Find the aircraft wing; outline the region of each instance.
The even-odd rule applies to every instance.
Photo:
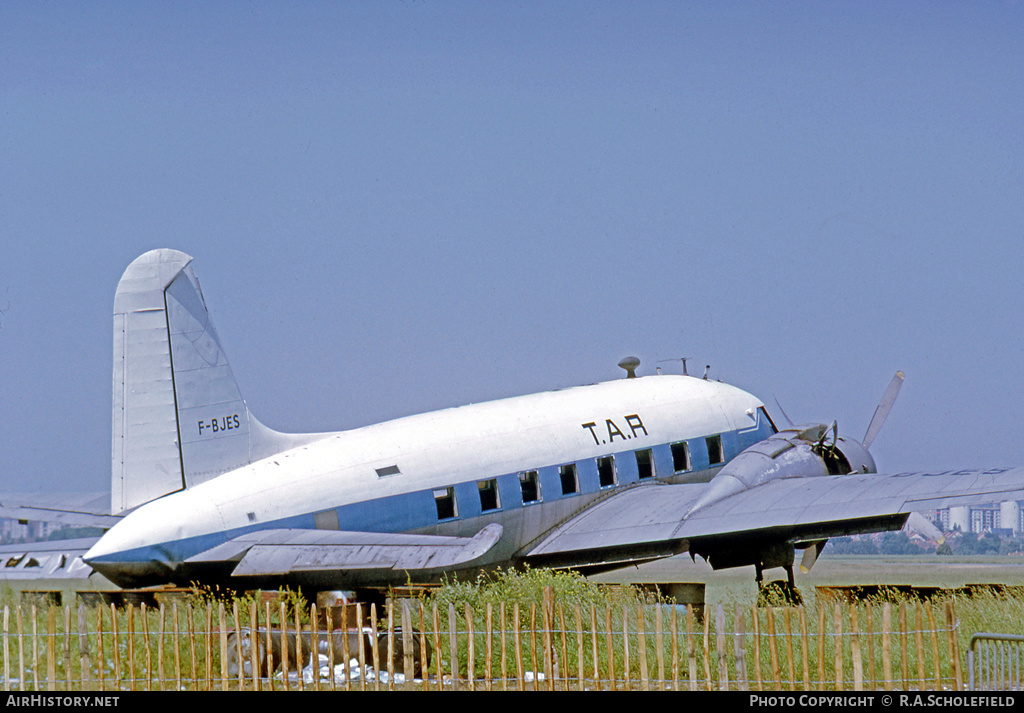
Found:
[[[701,553],[749,543],[782,542],[798,545],[844,535],[899,529],[911,512],[955,506],[1024,499],[1024,468],[969,470],[934,473],[866,474],[776,479],[734,494],[687,514],[708,484],[645,485],[613,495],[561,525],[525,555],[528,561],[556,566],[587,554],[593,566],[645,561],[686,551]]]
[[[803,540],[849,534],[850,523],[885,517],[907,516],[910,512],[956,506],[1024,499],[1024,468],[983,470],[967,470],[932,473],[868,474],[775,480],[724,499],[694,513],[679,527],[678,536],[692,538],[743,530],[761,530],[773,528],[790,528]]]
[[[482,556],[496,544],[502,533],[502,526],[496,523],[484,527],[473,538],[347,531],[287,529],[264,530],[243,535],[191,557],[187,562],[193,564],[237,562],[231,574],[235,577],[256,577],[288,575],[346,570],[392,570],[410,572],[452,567],[470,562]]]

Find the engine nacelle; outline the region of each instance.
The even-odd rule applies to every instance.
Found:
[[[876,473],[875,463],[867,449],[859,442],[837,436],[835,425],[816,424],[786,429],[746,449],[719,471],[710,483],[706,492],[694,503],[687,515],[729,496],[779,478],[831,476],[840,476],[852,473]]]

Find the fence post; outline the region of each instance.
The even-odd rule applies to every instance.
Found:
[[[924,628],[922,606],[918,601],[915,611],[915,639],[917,652],[918,674],[919,684],[920,690],[926,690],[925,677],[924,643],[923,642]]]
[[[493,644],[493,608],[491,602],[487,602],[485,610],[485,667],[484,672],[485,690],[492,691]]]
[[[693,630],[694,623],[693,618],[693,610],[691,604],[686,604],[687,635],[686,639],[687,645],[688,670],[690,683],[689,687],[691,691],[697,691],[697,669],[695,647],[693,639],[694,635]]]
[[[873,611],[870,601],[865,604],[866,628],[867,650],[867,661],[868,665],[867,676],[867,683],[869,690],[873,690],[876,686],[875,673],[874,639],[873,632]]]
[[[401,621],[403,648],[403,658],[404,690],[412,690],[415,676],[414,663],[414,645],[412,624],[407,600],[401,600],[402,607],[401,614]]]
[[[372,667],[375,673],[374,680],[374,691],[380,691],[380,658],[377,614],[375,602],[370,604],[370,616],[372,663]]]
[[[956,634],[956,621],[954,615],[953,601],[947,601],[945,609],[946,622],[948,630],[949,645],[953,668],[954,690],[958,691],[963,689],[963,685],[962,674],[959,663],[958,644]]]
[[[629,633],[627,604],[622,604],[622,622],[623,644],[623,654],[624,672],[623,677],[624,685],[627,691],[632,689],[632,685],[630,665]]]
[[[501,625],[501,664],[502,690],[507,692],[508,686],[506,648],[507,619],[505,603],[501,602],[499,609]]]
[[[51,603],[47,609],[47,639],[46,646],[47,666],[46,670],[47,680],[47,691],[56,691],[56,633],[55,608]]]
[[[734,627],[734,653],[736,668],[736,673],[737,683],[739,690],[744,691],[749,690],[747,678],[746,659],[745,615],[742,607],[738,602],[735,608]]]
[[[608,684],[611,691],[616,690],[616,681],[614,659],[614,650],[612,638],[612,625],[611,604],[606,602],[606,614],[605,618],[606,622],[605,632],[606,654],[608,669]]]
[[[854,691],[863,691],[863,661],[861,656],[860,643],[858,612],[855,604],[850,604],[850,631],[851,653],[854,683]]]
[[[121,684],[121,677],[119,635],[119,627],[117,617],[116,605],[111,603],[110,607],[112,624],[111,629],[111,657],[114,663],[114,687],[119,688]]]
[[[754,649],[753,653],[755,678],[757,690],[760,691],[764,690],[761,663],[761,639],[762,641],[760,618],[760,611],[756,603],[751,606],[752,618],[753,642]]]
[[[581,692],[585,688],[584,655],[584,641],[581,609],[578,600],[574,606],[575,621],[577,641],[577,666],[578,688]]]
[[[104,691],[104,677],[104,663],[105,659],[104,655],[103,638],[103,613],[104,609],[102,604],[97,604],[97,659],[98,687],[100,691]]]
[[[388,597],[386,605],[387,622],[386,626],[387,638],[387,648],[385,652],[387,659],[387,671],[388,677],[387,690],[394,691],[394,655],[395,651],[394,638],[394,601],[393,597]]]
[[[158,653],[158,684],[159,690],[164,690],[165,671],[164,664],[164,640],[166,620],[166,609],[165,605],[162,601],[159,606],[159,620],[158,643],[157,649]]]
[[[297,676],[297,684],[300,691],[304,691],[304,679],[303,675],[304,665],[302,635],[303,632],[301,622],[301,597],[296,597],[292,605],[295,628],[295,637],[296,647],[295,664]]]
[[[524,667],[521,646],[520,621],[520,615],[519,602],[514,602],[513,615],[513,643],[515,651],[516,670],[516,674],[519,690],[524,692],[525,688]]]
[[[465,605],[465,613],[467,632],[467,661],[466,674],[469,691],[475,691],[475,635],[471,605],[467,602]]]
[[[71,624],[71,607],[68,603],[64,608],[64,647],[65,675],[65,683],[67,692],[73,690],[73,674],[71,644],[72,639]]]
[[[941,679],[941,660],[939,656],[938,639],[939,639],[938,632],[932,608],[930,602],[926,602],[925,609],[927,616],[928,625],[931,632],[932,649],[935,675],[935,690],[942,690]]]
[[[908,654],[908,631],[906,615],[906,606],[905,602],[901,601],[899,611],[899,623],[901,635],[901,687],[906,687],[909,682],[909,678],[908,669],[909,665]]]
[[[90,690],[91,670],[91,666],[89,650],[88,625],[85,604],[79,601],[78,614],[78,631],[81,680],[81,690]],[[5,607],[5,620],[4,624],[5,646],[5,668],[7,664],[6,635],[7,630],[6,611]]]
[[[778,691],[782,690],[781,673],[781,669],[778,657],[778,650],[776,630],[776,626],[774,618],[774,607],[770,605],[766,607],[766,631],[769,641],[769,648],[771,669],[771,673],[774,690]]]
[[[428,654],[426,613],[423,601],[421,599],[418,603],[418,607],[420,634],[420,645],[422,685],[423,690],[429,690],[429,670],[430,658]],[[438,680],[438,690],[441,690],[441,682]]]
[[[543,666],[547,690],[553,690],[554,684],[554,673],[556,665],[551,634],[554,619],[553,614],[553,587],[545,586],[542,593],[542,624],[544,631],[542,636],[543,656]]]
[[[567,647],[567,632],[565,622],[564,610],[562,601],[558,601],[558,612],[561,646],[561,655],[560,665],[561,677],[564,679],[563,684],[563,689],[568,690],[568,683],[569,671]]]
[[[716,609],[715,621],[716,635],[716,654],[718,662],[719,690],[728,690],[729,684],[727,661],[727,649],[725,635],[725,617],[723,605],[719,603]]]
[[[250,658],[252,685],[253,691],[258,691],[262,690],[262,682],[260,674],[259,638],[258,607],[256,597],[253,597],[250,602],[249,613],[251,634],[250,635]]]
[[[842,625],[842,616],[840,603],[836,602],[833,608],[833,622],[835,637],[834,651],[835,677],[835,687],[837,691],[843,690],[844,677],[843,666]]]
[[[637,630],[637,646],[640,662],[641,688],[645,691],[650,691],[646,641],[645,620],[645,613],[642,605],[638,603],[636,606]]]
[[[440,625],[439,614],[436,602],[432,602],[432,608],[433,634],[435,667],[438,690],[443,690],[443,670],[441,649]]]
[[[818,616],[818,690],[825,690],[825,671],[826,627],[826,608],[824,602],[817,602]]]
[[[361,602],[356,602],[356,618],[358,623],[360,634],[360,642],[358,658],[360,669],[360,691],[366,691],[365,677],[366,665],[365,635],[362,623],[363,619]],[[434,612],[435,626],[435,632],[439,630],[437,619],[437,611],[435,606]],[[440,677],[440,656],[438,654],[439,668],[439,679]],[[438,653],[441,648],[437,647]]]
[[[238,599],[234,598],[232,603],[233,625],[233,629],[235,637],[235,658],[238,669],[238,690],[244,690],[245,683],[244,666],[245,662],[243,657],[242,644],[243,635],[240,624],[239,607]],[[252,634],[250,634],[250,643],[251,639]]]
[[[450,666],[452,677],[452,690],[459,691],[458,676],[459,670],[457,648],[457,628],[456,615],[454,603],[450,602],[448,608],[449,636]]]
[[[659,689],[666,689],[666,679],[664,655],[663,616],[663,606],[660,599],[655,605],[655,619],[657,662],[658,666],[657,685]]]
[[[145,651],[146,683],[146,691],[152,690],[152,668],[151,645],[149,633],[147,610],[145,603],[143,602],[140,609],[143,627],[143,640]]]
[[[706,679],[706,690],[710,691],[714,690],[713,679],[710,663],[710,624],[711,618],[706,611],[703,614],[703,646],[704,668]]]
[[[784,626],[786,638],[786,648],[788,660],[787,665],[788,676],[789,678],[790,690],[797,690],[796,680],[795,659],[795,653],[792,626],[792,619],[793,607],[787,606],[783,609],[784,617]]]
[[[801,605],[799,609],[799,615],[801,635],[801,645],[802,667],[804,686],[804,690],[811,690],[809,662],[809,642],[805,606]]]
[[[228,634],[226,625],[225,610],[223,600],[218,603],[218,630],[220,662],[221,691],[228,691],[228,673],[227,638]]]

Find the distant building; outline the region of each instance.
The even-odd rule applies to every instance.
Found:
[[[978,534],[997,529],[1010,531],[1015,535],[1020,535],[1024,530],[1024,521],[1019,503],[1012,501],[1000,503],[937,509],[933,511],[922,511],[925,516],[941,523],[944,530],[950,531],[958,528],[962,531],[969,531]]]

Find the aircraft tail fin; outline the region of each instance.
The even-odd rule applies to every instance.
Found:
[[[242,397],[210,317],[188,254],[163,248],[145,253],[130,264],[119,283],[114,302],[111,513],[117,514],[164,495],[196,485],[251,462],[323,437],[319,434],[283,434],[267,428],[254,418]]]

